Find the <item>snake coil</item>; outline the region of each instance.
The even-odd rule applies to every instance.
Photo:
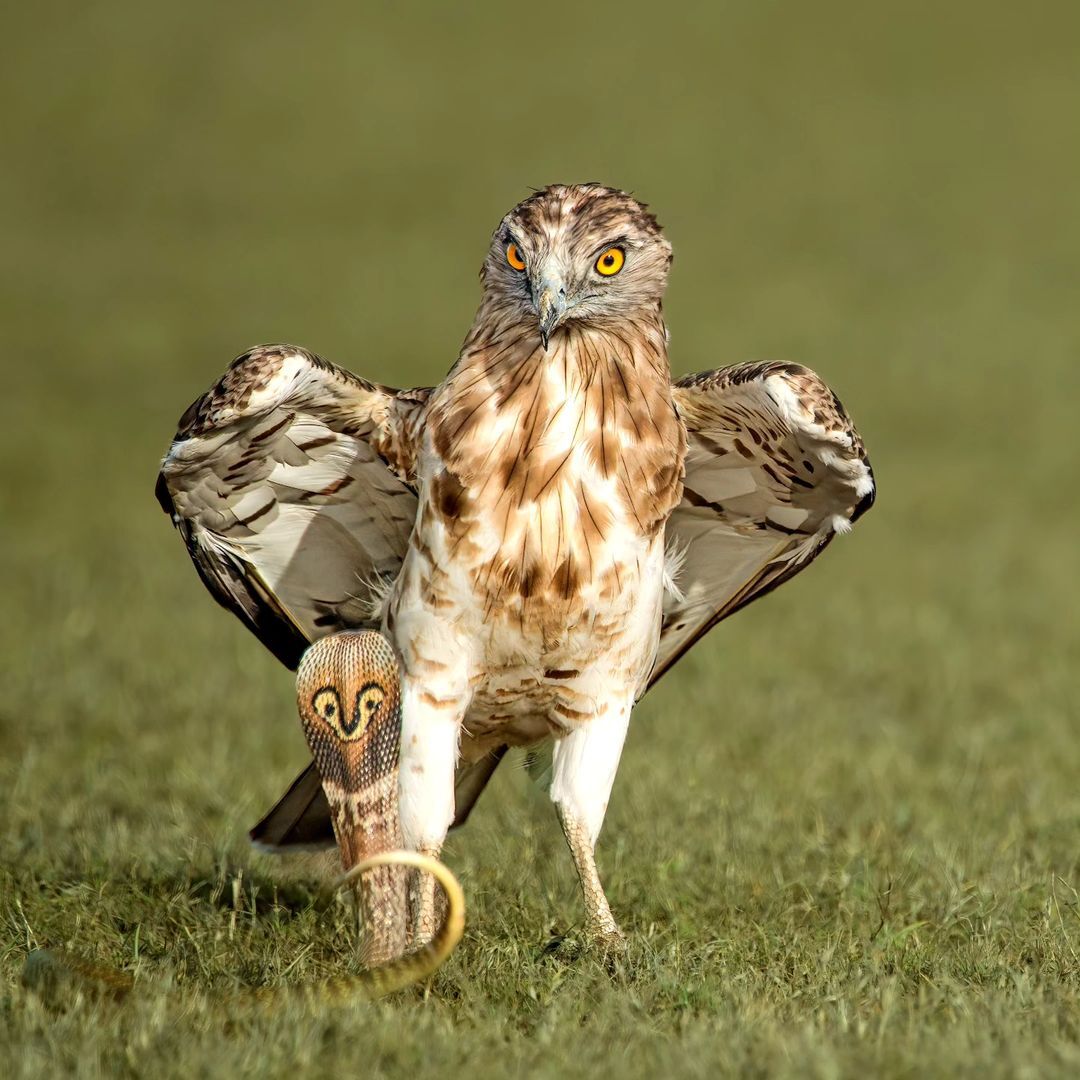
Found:
[[[315,1001],[378,998],[431,975],[453,951],[464,933],[464,896],[458,881],[444,863],[428,854],[403,850],[397,803],[397,780],[401,717],[400,671],[394,649],[382,635],[373,631],[344,631],[315,641],[302,658],[297,675],[297,703],[304,730],[324,788],[346,872],[335,884],[336,890],[355,885],[366,928],[362,956],[371,966],[361,973],[338,976],[321,983],[246,989],[225,997],[232,1003],[268,1003],[296,997]],[[75,977],[113,997],[123,998],[135,987],[133,976],[120,970],[96,965],[61,950],[33,950],[26,959],[22,982],[47,997],[54,997],[60,985]],[[445,915],[428,942],[411,952],[403,953],[407,930],[403,891],[386,870],[397,865],[429,873],[446,896]]]
[[[430,976],[451,954],[463,935],[465,902],[460,883],[445,864],[424,854],[401,850],[377,854],[355,865],[335,883],[336,891],[344,888],[365,872],[376,867],[394,865],[409,867],[430,873],[442,888],[447,900],[446,915],[432,939],[418,949],[381,966],[358,973],[337,976],[318,983],[248,988],[219,996],[221,1003],[232,1005],[284,1004],[287,1000],[306,1000],[314,1003],[377,999]],[[134,977],[122,970],[95,964],[62,950],[38,949],[28,953],[22,975],[22,983],[49,1001],[56,1000],[75,978],[85,986],[115,999],[125,998],[135,987]]]

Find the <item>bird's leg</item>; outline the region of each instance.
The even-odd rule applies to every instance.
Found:
[[[551,795],[576,866],[586,908],[588,932],[607,946],[621,943],[622,935],[613,916],[601,883],[595,861],[595,846],[605,815],[626,732],[632,701],[611,701],[591,718],[579,723],[555,744]]]
[[[612,913],[596,868],[594,844],[590,839],[587,829],[581,821],[575,818],[562,806],[557,806],[557,812],[577,870],[586,908],[587,926],[590,933],[602,939],[616,941],[621,939],[622,935]]]
[[[421,872],[415,875],[410,897],[411,905],[412,940],[414,947],[419,947],[429,942],[445,917],[445,899],[431,875]],[[426,846],[418,849],[421,853],[437,859],[442,845],[438,847]]]
[[[403,680],[402,732],[399,777],[399,801],[402,836],[406,847],[437,858],[454,815],[454,781],[460,723],[467,704],[467,693],[463,690],[455,692],[448,687],[435,691],[406,676]],[[415,946],[428,943],[441,921],[435,880],[428,874],[417,873],[411,890],[412,904],[412,935]]]

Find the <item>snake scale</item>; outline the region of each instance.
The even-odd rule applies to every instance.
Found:
[[[378,998],[431,975],[454,950],[464,931],[464,897],[458,881],[445,865],[430,856],[401,849],[397,793],[401,716],[400,681],[397,657],[387,640],[374,631],[345,631],[319,640],[306,651],[297,673],[297,700],[301,721],[329,803],[345,873],[334,887],[353,886],[360,904],[364,931],[360,956],[368,966],[363,972],[339,976],[318,983],[243,989],[220,997],[222,1004],[273,1004],[288,1000],[331,1001]],[[80,984],[120,999],[135,989],[132,974],[90,962],[61,950],[42,949],[30,952],[23,970],[23,982],[52,1001],[73,984]],[[409,880],[402,868],[429,873],[442,889],[446,900],[445,915],[431,940],[406,953],[409,933]]]

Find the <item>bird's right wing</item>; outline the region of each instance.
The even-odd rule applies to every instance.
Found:
[[[293,669],[311,640],[342,629],[377,626],[380,591],[399,571],[416,515],[417,497],[410,483],[414,440],[429,391],[397,391],[364,381],[301,348],[285,345],[259,346],[235,360],[221,380],[187,410],[162,465],[157,488],[158,499],[181,533],[196,569],[216,601],[235,613],[285,665]]]
[[[291,670],[314,639],[348,628],[378,627],[381,593],[398,574],[416,517],[417,498],[411,482],[427,390],[398,391],[367,382],[294,345],[262,345],[235,360],[222,378],[186,411],[163,463],[157,486],[157,498],[181,534],[194,565],[214,599],[233,613]],[[317,773],[310,765],[251,834],[254,841],[268,850],[290,850],[334,844],[329,809]]]

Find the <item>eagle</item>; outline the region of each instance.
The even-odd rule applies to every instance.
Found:
[[[400,818],[406,847],[437,857],[449,828],[464,821],[509,747],[551,745],[550,793],[577,868],[591,933],[611,942],[621,937],[596,868],[595,851],[634,703],[715,624],[799,573],[873,504],[876,484],[862,441],[837,397],[812,370],[786,361],[745,363],[672,380],[662,303],[673,252],[652,212],[627,192],[593,184],[546,186],[513,208],[496,227],[481,272],[483,298],[455,363],[438,386],[400,390],[367,381],[302,348],[286,344],[259,345],[236,359],[217,383],[184,413],[162,466],[156,491],[212,596],[242,620],[284,665],[294,670],[312,641],[358,627],[382,631],[401,663]],[[333,844],[330,815],[317,775],[310,765],[251,834],[257,845],[276,851]]]

